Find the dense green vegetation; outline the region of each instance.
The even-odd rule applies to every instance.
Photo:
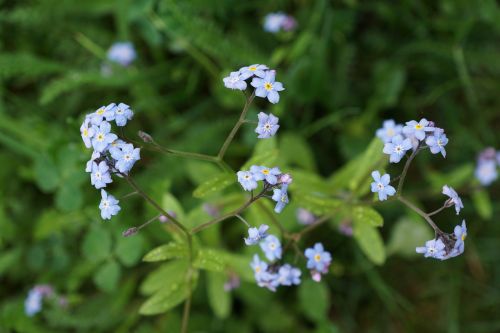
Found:
[[[310,279],[302,261],[302,285],[271,292],[255,285],[249,263],[257,249],[243,246],[247,229],[234,217],[194,235],[199,259],[194,275],[189,332],[499,332],[500,268],[499,181],[482,188],[473,176],[477,154],[487,146],[500,148],[500,60],[500,10],[495,0],[389,1],[330,1],[130,0],[114,1],[86,0],[0,1],[0,332],[179,332],[185,295],[158,301],[159,306],[146,303],[162,287],[180,284],[187,268],[182,258],[157,263],[153,253],[141,260],[150,250],[182,238],[167,224],[153,223],[132,237],[122,238],[122,232],[158,214],[137,195],[121,200],[122,212],[109,221],[102,221],[98,207],[100,198],[83,169],[91,154],[81,143],[79,128],[85,115],[110,102],[125,102],[136,112],[124,135],[136,141],[139,129],[151,134],[159,144],[172,149],[216,155],[246,103],[243,94],[225,88],[221,79],[244,65],[263,63],[277,70],[277,78],[286,88],[276,106],[257,98],[249,110],[249,119],[262,110],[280,116],[280,129],[275,139],[257,140],[253,125],[245,124],[227,150],[224,162],[235,171],[255,163],[277,165],[295,176],[290,205],[279,215],[273,214],[271,202],[260,201],[241,214],[253,225],[270,224],[277,235],[276,219],[290,234],[303,230],[294,213],[301,206],[321,215],[336,212],[326,223],[308,233],[297,243],[302,250],[320,240],[334,257],[330,271],[319,284]],[[401,123],[425,117],[445,129],[449,139],[446,159],[424,152],[418,155],[407,176],[404,194],[429,212],[442,205],[441,185],[452,185],[461,195],[465,208],[458,218],[452,209],[439,214],[438,225],[449,233],[465,217],[469,231],[464,255],[444,262],[420,257],[414,250],[433,234],[422,218],[395,201],[375,205],[376,223],[353,238],[339,232],[339,224],[356,219],[356,200],[369,197],[370,172],[379,166],[395,176],[401,173],[402,165],[388,165],[374,133],[390,117]],[[211,219],[202,206],[208,203],[226,213],[242,204],[245,192],[213,163],[160,153],[144,148],[132,174],[138,184],[190,229]],[[42,312],[30,318],[24,313],[24,300],[35,284],[50,284],[67,302],[66,307],[47,302]],[[129,68],[106,62],[106,51],[115,41],[132,41],[138,57]],[[297,30],[272,34],[261,28],[266,13],[283,10],[297,18]],[[120,199],[132,191],[125,181],[115,178],[111,192]],[[241,276],[241,286],[227,294],[222,288],[230,273]],[[181,256],[182,248],[170,256]]]

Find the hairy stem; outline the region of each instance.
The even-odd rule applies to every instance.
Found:
[[[245,121],[246,115],[251,104],[255,96],[255,92],[253,92],[246,100],[246,102],[238,120],[231,131],[221,147],[217,156],[218,161],[222,161],[227,150],[239,129]]]
[[[429,225],[433,228],[436,233],[437,234],[441,234],[443,233],[440,229],[433,221],[428,214],[423,211],[407,200],[403,197],[402,196],[398,196],[398,200],[414,211],[425,219]]]
[[[415,157],[419,150],[418,146],[417,149],[415,149],[407,160],[403,169],[403,171],[400,177],[400,178],[397,189],[397,195],[400,196],[402,195],[402,190],[405,179],[410,165],[412,161]]]

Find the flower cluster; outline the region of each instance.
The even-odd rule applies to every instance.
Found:
[[[500,151],[496,151],[493,147],[488,147],[480,153],[477,159],[477,163],[475,172],[475,176],[483,186],[488,186],[498,178],[498,174],[497,169],[500,165]]]
[[[266,65],[258,64],[254,64],[249,66],[243,67],[237,71],[231,72],[229,76],[224,78],[223,80],[225,87],[242,91],[246,90],[247,86],[246,80],[252,78],[250,85],[255,88],[255,95],[262,98],[267,98],[271,103],[275,104],[279,102],[279,92],[284,90],[282,83],[275,81],[276,70],[270,70]]]
[[[264,20],[264,30],[273,33],[277,33],[282,30],[285,31],[290,31],[296,29],[297,23],[294,17],[283,13],[284,12],[276,12],[267,14]]]
[[[29,292],[24,304],[24,309],[27,316],[33,316],[42,310],[43,304],[43,299],[56,298],[59,304],[63,306],[66,302],[66,298],[62,297],[58,297],[54,291],[51,285],[35,285]]]
[[[307,259],[307,268],[311,270],[311,275],[314,281],[318,282],[321,281],[321,275],[327,273],[332,259],[331,254],[327,251],[325,251],[323,246],[321,243],[317,243],[311,248],[307,248],[304,253]]]
[[[110,48],[107,53],[107,58],[111,61],[119,64],[125,67],[129,66],[136,58],[136,52],[132,43],[130,42],[115,42]]]
[[[249,237],[245,239],[245,245],[253,245],[258,244],[266,257],[270,262],[269,263],[260,259],[259,255],[255,254],[253,260],[250,265],[252,267],[257,284],[261,287],[265,287],[272,291],[276,291],[276,288],[281,285],[286,286],[296,285],[300,284],[301,270],[288,264],[280,265],[276,262],[282,258],[282,247],[280,241],[276,236],[267,234],[268,226],[266,225],[262,225],[258,228],[252,227],[248,230]]]
[[[111,175],[126,176],[130,171],[134,165],[140,158],[140,149],[135,147],[131,144],[119,139],[117,135],[111,132],[111,123],[113,120],[118,127],[124,127],[133,116],[133,111],[124,103],[117,104],[112,103],[107,106],[101,107],[94,112],[86,116],[80,128],[81,136],[86,147],[94,150],[90,159],[87,163],[85,171],[90,173],[91,183],[96,189],[101,189],[101,195],[102,199],[99,207],[101,211],[101,217],[104,219],[109,219],[119,211],[118,200],[113,196],[108,194],[103,188],[107,187],[112,181]]]
[[[280,213],[289,202],[288,195],[288,186],[292,181],[290,174],[282,173],[278,167],[270,168],[263,166],[257,166],[255,165],[250,167],[250,171],[237,171],[237,177],[238,181],[245,191],[252,191],[258,187],[258,181],[264,181],[263,190],[261,195],[264,195],[268,191],[273,190],[272,200],[276,201],[275,212]]]
[[[428,257],[443,260],[458,256],[464,252],[465,244],[465,239],[467,235],[467,229],[466,224],[464,219],[462,223],[463,224],[455,226],[454,233],[450,234],[440,234],[437,238],[430,240],[426,242],[425,246],[416,248],[416,252],[422,254],[427,258]]]

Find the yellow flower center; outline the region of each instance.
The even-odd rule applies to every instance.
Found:
[[[320,254],[316,254],[314,257],[314,259],[317,263],[318,262],[321,260],[321,255]]]
[[[104,135],[103,134],[99,134],[97,137],[98,142],[99,141],[103,141],[104,139]]]
[[[262,172],[263,174],[267,175],[271,172],[267,169],[263,169]]]
[[[420,130],[424,127],[423,126],[419,124],[417,124],[416,126],[415,124],[415,129]]]
[[[250,66],[249,69],[250,71],[254,71],[258,69],[257,68],[256,66]]]
[[[272,90],[273,86],[271,83],[267,82],[264,84],[264,88],[269,91]]]
[[[393,129],[391,127],[387,132],[388,136],[392,136],[391,137],[395,135],[395,133]]]
[[[88,136],[88,129],[85,128],[83,131],[83,136],[86,137]]]
[[[101,115],[106,111],[102,108],[99,109],[95,112],[99,115]]]
[[[465,240],[467,235],[464,233],[463,233],[461,237],[462,241],[464,241]]]
[[[255,272],[258,273],[261,271],[260,265],[259,267],[258,265],[255,269]]]

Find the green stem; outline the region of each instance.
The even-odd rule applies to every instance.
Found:
[[[441,234],[443,233],[440,229],[433,221],[430,217],[430,216],[410,202],[403,197],[402,196],[398,196],[398,200],[414,211],[425,219],[429,225],[433,228],[436,233],[437,234]]]
[[[255,96],[255,90],[246,100],[245,106],[244,107],[240,115],[239,119],[233,128],[224,142],[217,156],[218,161],[222,161],[227,150],[239,129],[245,121],[245,118],[249,108]]]
[[[191,281],[193,280],[191,279],[192,273],[192,267],[190,266],[186,277],[187,281],[188,295],[184,305],[182,320],[181,331],[183,333],[187,333],[188,326],[189,322],[190,314],[192,299]]]
[[[438,213],[447,208],[449,208],[445,205],[443,205],[443,206],[436,210],[432,212],[426,214],[429,216],[432,216]]]
[[[415,157],[419,150],[419,147],[417,147],[412,153],[410,156],[407,160],[404,167],[402,174],[401,174],[397,189],[397,196],[401,196],[402,194],[402,190],[405,179],[410,165],[412,161]]]

